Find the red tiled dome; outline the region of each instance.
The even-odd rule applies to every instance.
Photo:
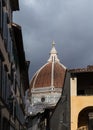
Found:
[[[51,62],[47,64],[42,67],[42,69],[38,70],[34,76],[31,82],[30,87],[31,88],[47,87],[51,86],[52,82],[51,84],[52,80],[51,82],[52,78],[51,80],[52,76],[51,77],[52,73],[52,63]],[[63,85],[65,73],[65,69],[63,68],[61,64],[57,63],[54,63],[53,78],[53,86],[56,87],[62,87]]]
[[[50,87],[52,86],[56,88],[60,88],[63,87],[64,80],[66,68],[65,66],[61,64],[57,56],[57,52],[54,46],[54,44],[50,53],[50,57],[48,61],[48,63],[47,63],[38,70],[33,77],[30,84],[30,90],[33,88],[39,88]]]

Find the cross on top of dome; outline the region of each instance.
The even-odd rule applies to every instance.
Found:
[[[50,52],[50,54],[57,54],[57,52],[55,48],[55,42],[53,40],[52,44],[52,48]]]
[[[55,48],[55,42],[53,40],[52,44],[52,48],[50,52],[50,57],[48,61],[49,62],[59,62],[59,60],[57,54],[58,54]]]
[[[55,41],[53,39],[52,46],[53,47],[55,47]]]

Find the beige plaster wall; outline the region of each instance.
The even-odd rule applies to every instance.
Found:
[[[77,130],[78,116],[80,111],[85,108],[89,106],[93,106],[93,96],[71,96],[71,130]]]

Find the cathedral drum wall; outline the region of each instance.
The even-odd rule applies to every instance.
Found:
[[[78,126],[78,116],[81,110],[89,106],[93,106],[93,96],[71,96],[71,130],[77,130]]]

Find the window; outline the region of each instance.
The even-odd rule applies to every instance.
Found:
[[[1,130],[2,126],[1,128],[2,123],[1,119],[2,121],[1,110],[0,112],[0,130]]]
[[[0,97],[2,94],[2,61],[0,56]]]
[[[8,38],[7,49],[9,54],[9,58],[12,63],[12,42],[10,34],[10,29],[8,27]]]
[[[10,86],[11,88],[11,80],[10,82],[9,78],[7,74],[7,80],[6,93],[6,104],[10,103],[9,102],[8,98],[9,98],[11,91]]]
[[[14,127],[10,126],[10,130],[15,130]]]
[[[7,13],[5,12],[3,12],[3,37],[6,49],[7,49],[8,37],[8,32],[7,19]]]
[[[81,89],[77,91],[77,95],[80,96],[78,95],[85,96],[86,95],[87,96],[91,95],[89,96],[93,95],[93,89],[91,87],[90,89],[86,88],[85,89]],[[89,86],[88,85],[88,87],[89,87]]]
[[[3,64],[4,58],[0,50],[0,97],[2,97],[2,87],[3,89],[2,85],[2,81],[3,75],[2,77],[3,72],[2,68],[3,70]]]
[[[11,4],[10,0],[7,0],[7,6],[8,18],[9,22],[13,21],[12,20],[12,12],[10,2]]]
[[[77,93],[77,95],[85,95],[85,90],[78,90]]]
[[[2,97],[5,101],[6,99],[6,93],[7,81],[7,71],[6,73],[5,68],[3,64],[2,66]]]
[[[3,130],[10,130],[10,125],[7,119],[5,118],[3,118]]]
[[[89,72],[91,73],[82,73],[77,75],[77,96],[80,96],[78,95],[83,96],[88,96],[93,95],[93,72]]]
[[[2,25],[2,0],[0,0],[0,31],[1,33]]]

